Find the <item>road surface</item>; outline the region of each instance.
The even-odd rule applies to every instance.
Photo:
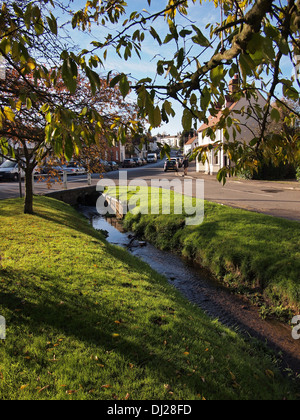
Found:
[[[288,219],[300,221],[300,184],[296,182],[279,182],[257,181],[234,179],[229,179],[225,186],[219,183],[214,176],[196,174],[194,164],[189,169],[189,173],[187,179],[193,180],[200,179],[204,180],[204,196],[206,200],[238,208],[250,210]],[[105,174],[103,178],[114,180],[118,185],[120,173],[127,176],[128,181],[136,180],[145,181],[150,185],[152,180],[183,180],[183,169],[178,173],[172,172],[164,173],[162,160],[157,163],[145,166],[140,168],[126,169]],[[9,182],[7,183],[0,183],[0,199],[14,198],[19,196],[19,187],[18,183]],[[41,182],[35,182],[34,190],[35,194],[45,194],[51,190],[63,190],[63,184],[56,183],[49,191],[45,181]],[[68,188],[76,188],[87,186],[87,180],[86,176],[79,176],[75,177],[69,176],[68,181]],[[196,182],[194,182],[193,187],[184,192],[188,195],[195,195],[195,188]],[[99,180],[99,175],[93,175],[92,184],[96,185]]]

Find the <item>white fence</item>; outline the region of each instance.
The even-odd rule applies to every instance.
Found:
[[[62,176],[62,181],[63,189],[67,191],[69,187],[69,183],[73,183],[71,184],[78,182],[83,183],[87,182],[85,183],[89,186],[93,185],[92,184],[92,177],[91,173],[79,174],[71,174],[66,171],[63,171]],[[45,174],[34,174],[32,175],[33,179],[33,194],[34,192],[36,183],[35,182],[36,178],[37,180],[41,180],[44,178],[48,178],[51,180],[51,176],[50,178],[49,175]],[[69,176],[72,178],[71,180],[67,177]],[[45,179],[44,180],[46,183]]]

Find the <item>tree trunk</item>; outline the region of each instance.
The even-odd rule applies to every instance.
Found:
[[[25,170],[25,198],[24,213],[27,214],[33,214],[33,178],[32,180],[33,168],[29,165],[28,165]]]

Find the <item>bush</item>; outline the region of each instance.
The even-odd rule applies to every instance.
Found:
[[[297,166],[296,173],[296,178],[299,183],[300,181],[300,165],[298,168]]]

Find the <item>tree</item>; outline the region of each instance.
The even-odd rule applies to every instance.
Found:
[[[118,96],[119,105],[122,101],[113,87],[109,88],[110,96],[110,112],[106,112],[100,105],[99,96],[103,92],[108,92],[106,83],[94,70],[99,63],[98,57],[90,57],[87,62],[82,55],[64,48],[59,32],[56,18],[53,14],[58,7],[65,8],[59,1],[45,0],[35,1],[19,0],[12,2],[2,2],[0,17],[0,56],[5,59],[6,72],[0,83],[0,152],[2,156],[17,160],[24,166],[26,177],[25,213],[33,213],[32,194],[32,172],[38,160],[46,156],[50,151],[58,156],[64,155],[67,160],[71,159],[74,153],[78,154],[81,147],[98,144],[104,133],[111,142],[120,139],[124,141],[130,125],[136,129],[140,124],[126,122],[115,100]],[[125,109],[124,99],[121,104],[123,113]],[[25,160],[21,159],[21,152]]]
[[[104,65],[108,52],[112,50],[126,61],[134,54],[140,57],[144,41],[149,35],[161,49],[167,46],[170,58],[164,59],[162,55],[156,55],[157,73],[155,78],[146,77],[140,80],[130,80],[128,75],[108,73],[107,78],[111,88],[118,87],[124,100],[132,91],[136,93],[139,116],[125,124],[118,116],[107,130],[109,141],[118,140],[125,141],[128,133],[132,135],[141,132],[140,121],[146,119],[154,129],[176,115],[171,101],[181,103],[183,111],[182,120],[183,129],[188,131],[200,121],[207,122],[208,115],[216,115],[224,104],[229,91],[229,79],[238,74],[240,82],[240,88],[235,97],[255,97],[258,90],[266,96],[266,106],[255,110],[259,118],[259,132],[248,145],[235,141],[229,141],[224,146],[236,166],[221,172],[217,178],[224,181],[228,171],[234,172],[242,168],[253,167],[253,161],[257,161],[266,155],[280,157],[277,152],[283,143],[286,150],[290,148],[282,134],[268,132],[269,119],[276,120],[279,114],[272,108],[273,99],[284,104],[277,92],[282,92],[283,98],[299,103],[299,77],[286,78],[281,72],[282,62],[288,59],[299,76],[300,52],[300,0],[287,0],[286,4],[273,0],[214,0],[215,7],[221,11],[220,23],[214,23],[203,29],[193,21],[192,6],[203,7],[204,0],[170,0],[159,10],[153,10],[153,0],[147,0],[144,5],[150,8],[148,13],[145,9],[132,11],[124,0],[89,0],[84,7],[71,15],[72,27],[92,31],[94,23],[107,28],[107,36],[101,41],[93,41],[89,50],[73,51],[62,46],[56,16],[58,7],[68,10],[60,0],[16,0],[12,2],[3,1],[0,16],[0,54],[6,61],[8,68],[15,71],[26,86],[26,92],[20,91],[12,102],[0,107],[0,128],[14,120],[21,105],[30,108],[32,103],[37,103],[45,120],[45,142],[52,147],[56,154],[64,153],[67,158],[79,147],[78,134],[89,144],[94,144],[103,127],[103,117],[94,109],[83,108],[75,110],[55,103],[49,95],[62,80],[70,94],[75,94],[81,75],[87,78],[93,95],[102,88],[99,67]],[[238,130],[239,124],[238,119],[233,121],[227,110],[223,108],[218,128],[222,128],[226,139],[232,125]],[[295,147],[299,150],[299,132],[293,140]],[[96,136],[90,125],[84,123],[89,119],[97,129]],[[9,142],[2,140],[0,146],[5,152]],[[299,112],[295,109],[291,114],[299,117]],[[162,21],[166,28],[166,34],[161,29]],[[214,131],[210,130],[209,135],[214,139]],[[250,108],[244,111],[252,113]],[[178,19],[185,19],[184,24]]]
[[[252,97],[256,95],[258,91],[266,96],[266,105],[256,111],[259,116],[259,132],[248,145],[237,142],[231,142],[227,146],[227,151],[236,164],[236,168],[226,168],[232,173],[248,166],[253,168],[253,160],[266,154],[278,157],[277,151],[286,140],[281,134],[268,132],[269,120],[277,120],[278,115],[272,106],[274,99],[285,107],[285,102],[278,97],[278,91],[282,92],[283,98],[299,103],[300,11],[300,0],[288,0],[285,4],[272,0],[214,0],[215,7],[221,10],[221,21],[203,28],[192,21],[191,2],[203,8],[203,1],[170,0],[158,11],[151,12],[153,0],[147,0],[148,12],[143,9],[129,12],[127,4],[121,0],[94,1],[87,2],[85,9],[76,13],[73,19],[73,27],[77,26],[85,29],[95,21],[104,26],[109,21],[111,26],[123,23],[123,30],[110,31],[103,42],[94,42],[91,52],[101,54],[101,60],[105,60],[108,50],[113,50],[126,61],[130,59],[133,53],[140,55],[146,35],[150,35],[162,50],[166,45],[169,51],[174,48],[173,58],[163,59],[161,54],[157,56],[157,76],[153,79],[148,77],[134,83],[132,88],[136,93],[141,116],[148,117],[152,127],[159,127],[162,121],[168,122],[170,116],[174,116],[171,100],[179,101],[183,110],[182,121],[183,129],[189,131],[196,122],[207,122],[208,115],[216,115],[224,104],[229,91],[229,79],[238,74],[240,82],[240,89],[236,96]],[[112,85],[120,81],[120,88],[125,96],[128,92],[128,75],[121,74],[111,80]],[[283,75],[281,69],[284,60],[289,60],[297,75],[291,79]],[[224,108],[223,117],[219,125],[227,134],[232,124],[232,119]],[[167,30],[163,39],[160,19],[164,20]],[[186,19],[186,25],[178,23],[178,17]],[[227,174],[225,170],[218,176],[221,181]],[[156,83],[162,75],[165,79],[164,83]],[[299,134],[294,142],[299,149]],[[299,110],[292,110],[293,115],[299,116]],[[205,29],[209,29],[210,34],[206,36]],[[238,120],[234,123],[238,130]],[[209,132],[213,139],[214,132]],[[200,154],[205,150],[199,149]]]
[[[70,160],[76,155],[80,159],[87,161],[90,170],[93,161],[98,163],[99,170],[99,160],[107,145],[108,141],[106,136],[111,136],[111,143],[113,142],[114,126],[126,125],[128,121],[135,118],[136,109],[134,105],[124,101],[118,89],[109,87],[105,79],[101,80],[101,89],[93,95],[87,78],[78,77],[77,86],[75,93],[70,93],[62,81],[57,81],[55,88],[50,88],[42,83],[35,83],[36,97],[31,100],[30,88],[15,70],[8,70],[5,80],[0,81],[0,89],[3,95],[0,99],[0,105],[7,117],[0,130],[0,134],[2,145],[0,155],[18,162],[25,172],[25,213],[33,213],[33,194],[32,175],[36,165],[51,155]],[[24,105],[21,100],[16,102],[23,94],[27,99]],[[55,129],[56,133],[52,139],[52,134]],[[43,103],[37,99],[43,97]],[[27,81],[33,79],[28,76]]]

